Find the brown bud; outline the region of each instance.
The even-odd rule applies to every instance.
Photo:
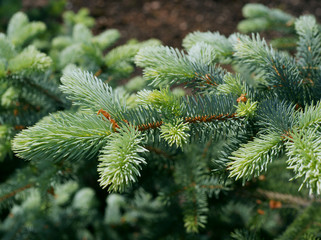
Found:
[[[277,209],[282,207],[282,203],[280,201],[270,200],[269,203],[269,207],[272,209]]]
[[[261,209],[258,209],[257,212],[258,214],[263,215],[265,214],[265,211]]]
[[[243,102],[245,103],[247,100],[246,95],[248,94],[244,93],[246,94],[241,94],[241,95],[237,100],[238,103],[242,101]]]

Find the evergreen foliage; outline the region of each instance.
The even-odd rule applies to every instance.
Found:
[[[5,143],[1,145],[3,149],[0,154],[2,160],[10,150],[10,140],[16,132],[34,123],[50,112],[62,107],[67,103],[58,90],[58,82],[50,76],[50,68],[52,65],[52,59],[45,54],[41,52],[32,45],[27,44],[38,35],[45,30],[45,25],[41,22],[30,22],[24,13],[19,12],[13,16],[8,25],[7,34],[0,33],[1,74],[0,87],[1,102],[0,113],[1,111],[0,122],[2,126],[2,132],[1,137]]]
[[[108,124],[101,116],[84,114],[90,110],[80,106],[78,113],[76,108],[70,109],[71,103],[65,96],[64,91],[72,91],[72,78],[62,80],[67,87],[59,89],[61,72],[75,70],[75,64],[86,70],[97,69],[97,75],[108,76],[107,81],[128,77],[134,69],[133,57],[138,50],[146,45],[160,44],[156,39],[140,43],[134,40],[126,45],[111,49],[111,47],[120,36],[118,31],[113,29],[108,30],[94,37],[86,26],[92,26],[93,19],[89,17],[87,9],[75,14],[67,11],[65,18],[65,24],[61,31],[62,36],[57,37],[44,44],[44,40],[37,36],[45,31],[46,26],[41,22],[29,22],[28,17],[23,13],[19,12],[13,16],[9,23],[6,34],[0,33],[0,113],[0,152],[1,168],[0,207],[2,211],[1,238],[8,239],[12,238],[19,239],[32,238],[41,239],[48,237],[72,239],[77,228],[77,223],[74,230],[68,228],[68,224],[73,224],[75,219],[81,215],[83,231],[77,237],[81,238],[92,236],[86,229],[91,223],[92,218],[88,218],[87,213],[97,207],[94,190],[81,183],[81,188],[87,189],[81,194],[85,197],[75,195],[74,204],[70,200],[76,189],[80,189],[79,183],[74,182],[77,186],[70,194],[64,202],[56,203],[53,199],[59,186],[69,179],[73,179],[77,176],[76,172],[84,171],[80,166],[74,163],[85,157],[89,159],[94,159],[113,130],[113,125]],[[25,164],[12,155],[11,148],[15,148],[16,144],[12,144],[11,139],[24,128],[37,133],[26,138],[22,136],[20,144],[25,144],[26,148],[33,148],[38,146],[28,144],[41,135],[45,138],[56,132],[56,139],[52,138],[47,140],[54,146],[65,141],[65,149],[47,148],[48,157],[45,161],[39,153],[27,155],[22,151],[16,155],[32,161]],[[71,145],[78,146],[83,145],[87,149],[68,156],[64,154]],[[64,221],[68,211],[75,213],[82,210],[79,216],[78,212],[66,226],[61,226],[59,222]],[[119,93],[118,101],[124,95],[129,96],[132,88],[128,87],[126,92],[122,87],[114,92]],[[127,64],[127,72],[112,67],[122,63]],[[104,55],[106,48],[110,49],[106,56],[114,56],[108,58],[110,66],[105,65]],[[45,125],[36,130],[37,126],[27,128],[40,120]],[[56,130],[66,122],[70,122],[70,129]],[[93,199],[95,204],[89,206],[85,200],[89,193],[88,199]],[[80,54],[76,54],[72,51],[64,51],[68,47],[79,50]],[[66,109],[64,113],[54,113],[50,116],[45,116],[52,112]],[[147,193],[141,192],[141,198],[150,198]],[[74,205],[66,212],[65,203]],[[145,85],[144,81],[140,78],[136,78],[136,82]],[[103,228],[104,221],[102,218],[99,228]],[[87,204],[86,210],[82,212],[83,204]],[[48,50],[49,54],[43,53],[40,49]],[[11,214],[4,220],[5,215],[12,210]],[[101,217],[95,209],[96,213],[91,216]],[[105,102],[108,106],[114,107],[112,103]],[[42,207],[38,209],[40,202],[44,203]],[[106,92],[114,91],[107,87]],[[48,210],[52,211],[57,213],[49,214]],[[88,103],[93,100],[87,98]],[[114,80],[113,84],[118,85]],[[62,58],[58,56],[64,54]],[[75,134],[79,137],[74,138]]]
[[[321,119],[320,88],[320,31],[314,17],[306,16],[296,19],[278,10],[272,10],[260,5],[247,5],[243,11],[247,17],[274,22],[274,26],[293,21],[298,40],[295,55],[275,49],[257,34],[250,35],[234,34],[226,38],[218,33],[191,33],[183,41],[184,50],[159,45],[158,41],[153,40],[142,43],[131,43],[113,49],[103,56],[102,50],[108,47],[118,38],[117,31],[110,29],[94,38],[86,25],[74,24],[71,35],[54,39],[52,56],[55,72],[64,69],[60,82],[60,90],[72,104],[73,108],[53,113],[17,134],[12,142],[12,147],[17,156],[30,161],[27,167],[19,169],[2,184],[0,194],[0,208],[5,209],[14,204],[0,229],[0,234],[6,238],[48,238],[52,236],[70,239],[225,239],[292,239],[299,238],[314,239],[320,236],[319,197],[321,191],[320,174],[320,123]],[[28,76],[45,71],[50,58],[33,47],[27,47],[16,55],[16,46],[3,35],[3,62],[16,59],[9,74],[4,67],[4,80],[10,74]],[[136,94],[131,92],[133,81],[121,88],[112,88],[110,81],[129,74],[134,58],[136,64],[143,68],[143,76],[150,89],[135,89]],[[3,96],[5,104],[10,105],[7,98],[18,98],[11,90]],[[221,63],[230,63],[237,73],[230,73],[222,67]],[[20,64],[19,54],[36,57]],[[186,86],[188,95],[172,89],[179,85]],[[2,125],[3,137],[11,134],[8,125]],[[103,191],[96,186],[97,181],[109,191]],[[9,143],[8,138],[2,137],[4,145]],[[78,66],[66,66],[67,62]]]
[[[89,70],[93,72],[109,82],[113,80],[117,80],[128,77],[134,71],[133,58],[140,48],[147,46],[155,46],[161,44],[157,39],[152,39],[142,42],[138,42],[135,40],[130,40],[127,44],[110,49],[120,37],[119,31],[115,29],[109,29],[104,31],[94,37],[89,28],[93,25],[93,19],[88,16],[88,11],[82,9],[76,14],[71,12],[67,12],[64,14],[65,26],[61,35],[53,38],[51,43],[50,54],[51,57],[54,61],[55,70],[60,71],[69,65],[73,64],[83,69]],[[110,50],[105,55],[106,49]],[[113,86],[117,85],[114,81]]]
[[[286,13],[279,9],[271,9],[261,4],[246,4],[242,10],[243,16],[248,19],[241,21],[238,25],[238,30],[245,33],[251,32],[255,32],[265,30],[277,29],[280,30],[289,30],[289,27],[294,25],[295,18],[289,14]]]
[[[281,49],[291,50],[295,50],[297,39],[295,28],[295,17],[279,9],[271,9],[261,4],[257,4],[249,3],[244,6],[242,10],[245,19],[240,22],[237,27],[240,32],[245,33],[255,32],[270,31],[276,31],[282,33],[282,37],[279,37],[271,40],[270,43],[273,47]]]

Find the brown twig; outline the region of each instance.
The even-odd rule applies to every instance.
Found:
[[[321,202],[321,200],[309,199],[293,196],[293,195],[276,192],[261,189],[257,189],[257,191],[258,195],[262,196],[268,199],[278,200],[282,202],[285,202],[294,204],[306,207],[307,206],[308,206],[313,202]]]
[[[231,113],[233,114],[228,114],[210,115],[206,115],[194,117],[187,117],[184,119],[184,123],[208,122],[210,122],[216,120],[220,120],[222,121],[236,117],[236,113]],[[163,125],[163,121],[159,121],[155,122],[143,124],[142,124],[135,126],[139,131],[144,131],[161,127]],[[101,114],[112,123],[112,127],[115,133],[117,130],[118,127],[119,129],[119,124],[113,119],[109,113],[102,109],[100,109],[97,113],[97,115]],[[121,121],[123,121],[127,123],[129,122],[125,119]]]
[[[16,194],[25,190],[32,187],[34,185],[32,184],[28,184],[24,186],[14,190],[11,192],[6,194],[1,197],[0,198],[0,202],[1,202],[7,199],[16,195]]]

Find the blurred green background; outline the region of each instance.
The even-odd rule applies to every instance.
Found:
[[[106,29],[113,28],[120,30],[122,38],[120,44],[125,43],[128,39],[135,38],[139,40],[145,40],[151,38],[156,38],[161,40],[165,45],[169,45],[175,47],[181,47],[181,40],[189,33],[197,30],[202,31],[218,31],[223,34],[228,35],[236,31],[237,24],[243,19],[242,12],[242,7],[247,3],[261,3],[269,7],[281,9],[297,17],[303,14],[314,14],[319,22],[321,18],[321,3],[317,0],[259,0],[255,1],[251,0],[162,0],[155,1],[145,0],[96,0],[90,1],[76,0],[0,0],[0,25],[1,31],[3,31],[10,16],[18,10],[22,10],[27,13],[31,20],[40,20],[45,22],[51,31],[55,31],[57,22],[61,22],[61,13],[65,10],[72,10],[77,11],[81,8],[85,7],[90,10],[90,14],[97,20],[93,30],[98,33]]]

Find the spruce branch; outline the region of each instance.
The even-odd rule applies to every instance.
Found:
[[[48,76],[43,76],[43,79],[39,80],[35,77],[29,76],[25,76],[20,78],[17,87],[20,87],[21,91],[20,97],[30,104],[36,106],[41,106],[46,109],[47,109],[57,104],[61,106],[65,105],[66,101],[59,90],[57,84],[49,81]],[[14,79],[16,77],[12,76],[10,77]]]
[[[204,228],[207,221],[207,216],[204,214],[207,214],[208,210],[206,198],[206,195],[200,191],[196,189],[193,190],[190,197],[192,197],[193,201],[192,203],[190,202],[185,206],[184,210],[184,228],[185,226],[187,232],[195,233],[199,232],[199,228]]]
[[[234,119],[238,119],[235,113],[236,109],[235,105],[236,101],[232,95],[217,95],[211,94],[213,95],[207,95],[203,96],[199,95],[182,98],[181,110],[184,118],[184,121],[193,123],[194,122],[209,122],[219,120],[217,121],[223,120]]]
[[[184,124],[182,121],[178,121],[178,122],[171,123],[173,122],[166,123],[162,125],[160,130],[161,134],[160,137],[166,140],[169,144],[171,147],[174,143],[177,147],[182,147],[184,143],[186,143],[190,135],[188,134],[189,128],[186,121]]]
[[[20,94],[20,90],[16,88],[11,86],[5,91],[1,97],[1,105],[4,107],[11,107],[15,105],[15,104],[18,100],[19,94]]]
[[[88,70],[95,71],[102,69],[106,73],[107,71],[104,62],[103,50],[113,44],[119,37],[119,32],[114,29],[107,30],[104,32],[96,36],[93,35],[88,27],[81,23],[73,25],[71,36],[59,36],[53,39],[52,44],[52,49],[51,54],[56,61],[56,67],[60,69],[64,68],[70,64],[76,64]],[[109,73],[111,73],[111,69],[108,69]]]
[[[203,178],[201,185],[200,183],[200,188],[204,189],[205,190],[208,197],[212,197],[213,195],[217,196],[222,190],[226,190],[227,188],[226,186],[230,183],[225,182],[223,185],[221,182],[218,178],[212,175],[208,176]]]
[[[117,47],[108,52],[105,57],[105,64],[109,67],[114,67],[118,64],[122,62],[127,62],[132,60],[135,56],[138,51],[146,47],[150,47],[154,48],[161,44],[160,43],[159,41],[155,39],[151,39],[140,43],[129,43],[125,45]]]
[[[242,117],[251,118],[255,115],[257,108],[258,102],[252,102],[251,99],[247,99],[245,103],[243,101],[239,101],[239,104],[238,102],[236,113],[238,117]]]
[[[156,148],[152,146],[146,145],[143,147],[146,148],[149,152],[154,153],[160,156],[163,156],[164,158],[173,160],[174,158],[174,156],[169,154],[165,151],[159,148]]]
[[[162,88],[164,89],[151,91],[149,90],[143,90],[138,92],[137,94],[137,98],[136,102],[140,105],[152,105],[155,109],[159,109],[159,111],[163,113],[165,118],[170,118],[173,116],[177,117],[180,115],[181,109],[180,98],[174,95],[169,89],[170,88]]]
[[[134,41],[110,51],[104,56],[101,50],[112,45],[120,35],[116,30],[109,30],[95,37],[85,24],[76,24],[75,16],[71,16],[70,24],[72,36],[56,38],[53,42],[52,57],[57,71],[72,62],[96,74],[76,69],[69,65],[61,79],[61,89],[75,105],[79,106],[79,112],[68,112],[56,113],[19,133],[12,142],[13,149],[19,156],[31,161],[30,174],[25,174],[26,178],[0,190],[0,207],[13,200],[14,195],[32,187],[43,189],[66,178],[74,170],[85,176],[78,182],[82,185],[90,181],[90,166],[98,170],[100,185],[112,192],[129,190],[128,195],[121,196],[113,194],[108,195],[105,219],[101,225],[97,219],[101,217],[93,207],[94,190],[86,188],[76,194],[67,212],[68,219],[64,208],[61,219],[67,221],[74,211],[88,223],[86,234],[77,236],[94,238],[92,227],[103,236],[105,231],[118,238],[117,232],[128,228],[137,230],[142,238],[147,235],[159,237],[152,227],[140,225],[142,219],[156,220],[154,224],[162,224],[164,219],[148,213],[163,210],[173,216],[168,225],[182,217],[176,230],[184,226],[188,233],[198,233],[208,222],[216,224],[216,213],[209,214],[210,204],[215,202],[208,199],[224,190],[231,181],[226,181],[227,169],[231,178],[247,180],[259,175],[285,150],[289,158],[287,163],[295,174],[294,178],[300,178],[312,193],[321,194],[319,167],[321,138],[320,69],[320,35],[317,24],[313,18],[306,17],[296,21],[296,29],[299,35],[298,53],[295,58],[286,53],[275,50],[258,35],[249,36],[234,34],[227,38],[217,33],[204,33],[196,32],[188,35],[184,41],[185,51],[159,45],[156,40],[140,43]],[[19,52],[24,43],[14,48],[10,38],[0,34],[0,76],[5,84],[0,83],[1,107],[0,123],[11,123],[4,127],[0,137],[0,148],[10,141],[8,136],[27,126],[27,120],[34,119],[54,109],[60,96],[58,92],[44,86],[46,82],[33,76],[50,68],[47,57],[31,46]],[[270,17],[275,17],[280,25],[290,25],[292,31],[293,17],[279,12],[257,5],[244,9],[246,17],[253,18],[252,26],[270,28]],[[121,87],[116,90],[96,77],[99,76],[107,82],[133,71],[133,58],[144,70],[144,78],[161,89],[140,90],[147,81],[132,81],[140,86]],[[259,189],[254,192],[254,196],[274,197],[305,207],[314,201]],[[143,187],[154,194],[161,191],[171,207],[162,209],[158,198],[154,201],[149,193],[142,190],[133,192],[128,188],[136,184],[140,179]],[[59,209],[68,205],[68,201],[57,201],[50,196],[48,207],[53,207],[56,221]],[[196,91],[176,95],[170,89],[170,85],[183,84]],[[240,74],[230,74],[215,63],[231,63]],[[30,23],[21,14],[10,28],[15,28]],[[40,197],[21,199],[22,205],[40,202]],[[254,234],[236,232],[233,237],[244,238],[255,238]],[[187,234],[176,231],[174,236],[184,238]],[[98,166],[92,161],[83,160],[99,158]],[[240,205],[247,210],[251,202]],[[256,181],[255,187],[266,183]],[[38,221],[48,221],[46,216]],[[134,195],[134,201],[126,200]],[[147,162],[152,164],[143,169]],[[68,165],[76,167],[67,170]],[[72,222],[76,229],[80,226]],[[140,92],[131,95],[134,90]],[[15,90],[22,85],[22,90]]]
[[[39,112],[38,110],[33,108],[33,106],[27,105],[23,106],[15,107],[14,109],[4,110],[1,111],[0,119],[0,123],[3,124],[8,124],[15,128],[16,130],[23,129],[33,124],[43,117],[48,113],[47,111],[43,111]]]
[[[12,58],[16,55],[16,52],[14,46],[10,41],[5,34],[1,33],[0,34],[0,54],[1,58],[3,58],[7,61]]]
[[[194,75],[194,72],[190,65],[186,56],[184,53],[176,49],[161,46],[156,48],[154,47],[146,48],[139,51],[135,58],[135,63],[141,67],[145,67],[144,72],[144,76],[147,80],[152,81],[152,84],[156,86],[161,85],[165,85],[179,79],[180,81],[193,79]]]
[[[198,156],[195,156],[195,153],[190,153],[188,159],[180,159],[176,162],[175,166],[175,170],[174,177],[175,181],[178,185],[178,190],[175,191],[175,196],[178,192],[181,200],[181,204],[183,209],[184,221],[184,225],[187,232],[195,233],[199,232],[200,228],[204,228],[207,221],[208,206],[207,197],[207,193],[211,193],[212,189],[205,187],[209,181],[208,174],[205,162],[201,160]],[[212,185],[217,185],[217,180],[215,183],[211,181]]]
[[[12,43],[14,45],[17,47],[21,47],[23,44],[37,35],[45,31],[46,27],[44,23],[40,22],[29,22],[27,15],[21,12],[18,12],[12,16],[9,22],[7,30],[7,34],[8,38]]]
[[[258,108],[257,115],[258,124],[262,129],[261,131],[268,131],[278,132],[281,134],[289,131],[297,124],[297,120],[296,116],[295,107],[294,105],[285,101],[281,101],[277,99],[270,100],[266,100],[261,103]]]
[[[145,131],[150,129],[154,129],[159,127],[163,124],[163,120],[158,110],[150,106],[145,106],[143,107],[139,106],[138,108],[132,109],[127,110],[124,114],[124,120],[126,120],[127,121],[129,125],[137,126],[137,128],[141,131]]]
[[[141,153],[148,151],[140,145],[143,139],[142,134],[130,126],[126,126],[119,129],[117,133],[112,134],[107,144],[101,151],[99,159],[98,171],[100,176],[99,181],[101,186],[104,188],[108,187],[108,191],[123,191],[134,182],[136,182],[138,176],[140,176],[141,165],[146,163],[145,159],[140,156]]]
[[[12,149],[16,152],[19,157],[30,160],[37,161],[42,161],[46,160],[53,161],[60,161],[64,160],[69,161],[79,161],[97,155],[102,146],[104,146],[111,132],[111,125],[99,117],[98,116],[78,113],[57,113],[45,118],[34,126],[23,131],[16,136],[12,143]]]
[[[151,39],[143,42],[137,42],[133,41],[121,46],[115,48],[108,52],[104,58],[104,62],[110,74],[113,75],[113,78],[121,78],[128,77],[131,72],[133,72],[134,68],[134,63],[133,65],[134,58],[137,52],[141,49],[150,46],[156,47],[156,46],[160,45],[160,41],[159,41],[155,39]]]
[[[59,62],[58,67],[62,69],[70,64],[76,64],[80,66],[84,66],[86,70],[96,70],[97,66],[101,66],[103,63],[103,55],[101,51],[97,45],[91,42],[80,42],[74,41],[72,44],[64,48],[60,53],[58,58]]]
[[[315,70],[319,71],[320,69],[318,67],[321,63],[321,55],[319,51],[321,44],[321,34],[318,26],[314,17],[312,16],[303,16],[296,20],[295,25],[295,29],[298,35],[299,35],[299,39],[297,49],[297,53],[296,57],[298,58],[299,62],[298,62],[303,69],[300,71],[303,71],[305,77],[309,77],[313,79],[313,75],[312,77],[311,74],[316,74]]]
[[[304,111],[299,111],[297,112],[298,124],[298,128],[301,129],[312,127],[313,125],[317,125],[321,123],[321,103],[320,101],[315,104],[312,104],[305,107]]]
[[[70,36],[57,36],[59,37],[55,37],[52,41],[51,44],[53,49],[56,49],[61,51],[62,50],[68,46],[72,44],[73,40]]]
[[[65,48],[60,52],[58,61],[59,63],[58,65],[61,69],[71,63],[78,63],[79,65],[79,61],[83,61],[85,59],[84,54],[85,56],[85,52],[83,46],[85,46],[81,43],[77,43],[70,45]]]
[[[216,76],[216,72],[221,72],[221,68],[214,68],[215,52],[211,46],[205,43],[198,43],[191,48],[188,52],[188,55],[177,49],[162,46],[154,48],[145,48],[139,51],[135,58],[135,61],[137,65],[144,68],[144,78],[152,82],[151,84],[155,86],[165,86],[168,84],[180,83],[184,82],[192,84],[195,79],[210,84],[217,85],[216,81],[221,82],[220,75]]]
[[[318,203],[312,203],[311,205],[304,209],[299,216],[297,216],[295,220],[292,223],[285,231],[282,235],[277,238],[277,240],[281,240],[292,239],[296,240],[301,239],[308,233],[313,234],[318,234],[320,230],[320,204]]]
[[[233,75],[229,73],[228,73],[224,76],[223,81],[223,83],[218,86],[217,89],[218,93],[225,94],[233,94],[237,96],[239,96],[242,94],[246,93],[246,85],[240,74]]]
[[[6,76],[7,73],[6,69],[7,65],[6,67],[7,64],[5,60],[4,59],[0,59],[0,79]]]
[[[171,94],[167,90],[163,90],[159,91],[158,90],[152,91],[143,90],[138,93],[139,102],[143,105],[135,109],[130,109],[124,112],[124,118],[120,121],[117,122],[117,124],[124,122],[136,127],[140,131],[145,131],[157,128],[161,128],[163,124],[169,123],[171,119],[181,120],[183,125],[186,123],[197,125],[197,124],[202,125],[202,123],[216,123],[231,120],[237,120],[242,118],[237,116],[236,116],[234,103],[236,102],[234,97],[230,95],[227,96],[223,95],[219,95],[193,96],[178,98]],[[206,128],[205,124],[203,127]]]
[[[93,37],[91,32],[84,24],[78,23],[73,27],[72,38],[73,40],[77,42],[84,43],[90,43],[90,42],[92,38]]]
[[[98,45],[101,50],[103,50],[111,46],[120,38],[120,34],[118,30],[114,29],[109,29],[92,38],[92,41],[93,43]]]
[[[26,190],[31,188],[35,186],[36,182],[36,178],[32,175],[32,168],[28,167],[26,168],[19,169],[14,173],[4,182],[0,185],[0,208],[1,210],[13,205],[13,204],[17,199],[17,195],[18,195]]]
[[[243,16],[247,19],[241,21],[237,26],[238,30],[244,33],[257,32],[273,29],[273,30],[277,30],[289,32],[293,31],[293,25],[295,18],[289,14],[284,12],[279,9],[271,9],[261,4],[254,3],[250,3],[245,5],[242,9]]]
[[[74,104],[91,109],[94,113],[101,109],[107,111],[114,119],[119,120],[123,120],[123,113],[126,109],[126,105],[124,99],[121,98],[117,91],[113,91],[112,88],[88,72],[84,72],[80,70],[74,70],[65,72],[61,79],[62,84],[61,89],[67,95],[70,100],[74,101]]]
[[[273,200],[277,200],[285,203],[289,203],[294,205],[295,206],[299,205],[303,207],[307,207],[313,203],[314,202],[319,202],[320,204],[320,200],[312,199],[305,198],[301,197],[294,196],[290,194],[286,194],[278,192],[263,190],[265,189],[257,189],[258,196],[263,197],[267,199]]]
[[[310,194],[315,193],[319,195],[321,194],[321,177],[320,173],[321,163],[321,139],[320,134],[319,127],[314,127],[316,128],[303,129],[299,131],[292,130],[290,138],[288,136],[288,140],[285,144],[286,148],[286,153],[289,158],[286,163],[290,164],[288,168],[293,170],[296,174],[294,178],[303,178],[303,182],[300,187],[300,190],[305,183],[310,190]]]
[[[1,202],[16,195],[16,194],[21,192],[34,186],[32,185],[34,184],[28,184],[26,185],[21,187],[14,190],[10,192],[5,194],[5,195],[0,196],[0,202]]]
[[[255,231],[249,231],[245,229],[237,229],[231,233],[232,240],[261,240],[258,235]]]
[[[39,190],[43,196],[49,194],[53,194],[53,190],[52,186],[53,182],[61,181],[61,176],[66,177],[67,173],[64,172],[68,170],[67,164],[66,166],[61,164],[57,165],[53,163],[47,163],[42,162],[38,164],[30,164],[24,168],[18,169],[11,175],[9,177],[5,182],[1,184],[0,191],[0,209],[6,208],[13,205],[14,203],[17,204],[23,200],[25,200],[25,197],[29,195],[30,191],[27,190],[32,189],[31,191]]]
[[[49,68],[51,66],[52,62],[51,58],[47,56],[39,51],[33,46],[29,46],[26,48],[20,53],[13,58],[9,60],[8,65],[8,72],[12,74],[30,74],[38,71],[42,72]]]
[[[160,122],[153,122],[151,123],[138,125],[137,127],[139,131],[145,131],[158,128],[162,126],[163,125],[163,121],[158,121]]]
[[[222,57],[226,58],[231,56],[233,52],[233,47],[231,43],[226,37],[217,32],[201,32],[197,31],[187,35],[183,40],[183,44],[182,44],[185,49],[188,50],[190,55],[192,55],[190,51],[193,47],[193,46],[199,44],[197,43],[203,42],[209,45],[213,48],[216,55],[216,57]]]
[[[259,176],[262,171],[266,171],[267,165],[281,153],[283,148],[283,142],[281,137],[279,133],[271,132],[271,133],[255,138],[254,140],[246,144],[242,144],[240,148],[231,154],[234,155],[228,158],[233,161],[229,163],[228,170],[230,170],[229,176],[237,179],[244,178],[244,180],[250,180],[254,176]]]
[[[244,132],[235,133],[228,136],[227,137],[226,141],[223,145],[222,148],[217,157],[211,160],[212,167],[213,169],[212,170],[214,173],[218,171],[223,170],[225,171],[227,164],[232,153],[238,149],[242,143],[249,141],[251,135],[250,134],[248,130],[247,128]]]
[[[284,53],[276,51],[257,35],[252,35],[252,38],[246,37],[240,38],[235,47],[236,51],[234,55],[240,63],[242,63],[249,67],[253,72],[259,72],[267,83],[269,88],[277,94],[282,99],[286,98],[290,101],[303,105],[305,101],[309,100],[309,97],[301,86],[302,81],[299,70],[294,59],[288,55]]]
[[[311,16],[303,16],[295,21],[295,29],[299,36],[299,39],[297,47],[297,52],[296,56],[298,59],[298,65],[300,70],[300,74],[303,79],[302,82],[303,86],[306,90],[308,97],[317,102],[320,98],[321,81],[320,83],[319,77],[321,73],[320,69],[321,59],[321,55],[319,51],[321,44],[321,35],[319,27],[316,22],[315,18]]]
[[[89,9],[85,8],[82,8],[76,13],[72,11],[67,11],[63,13],[63,19],[65,23],[67,28],[70,27],[71,27],[78,23],[81,23],[87,27],[93,27],[95,23],[95,19],[92,17],[90,15]]]

